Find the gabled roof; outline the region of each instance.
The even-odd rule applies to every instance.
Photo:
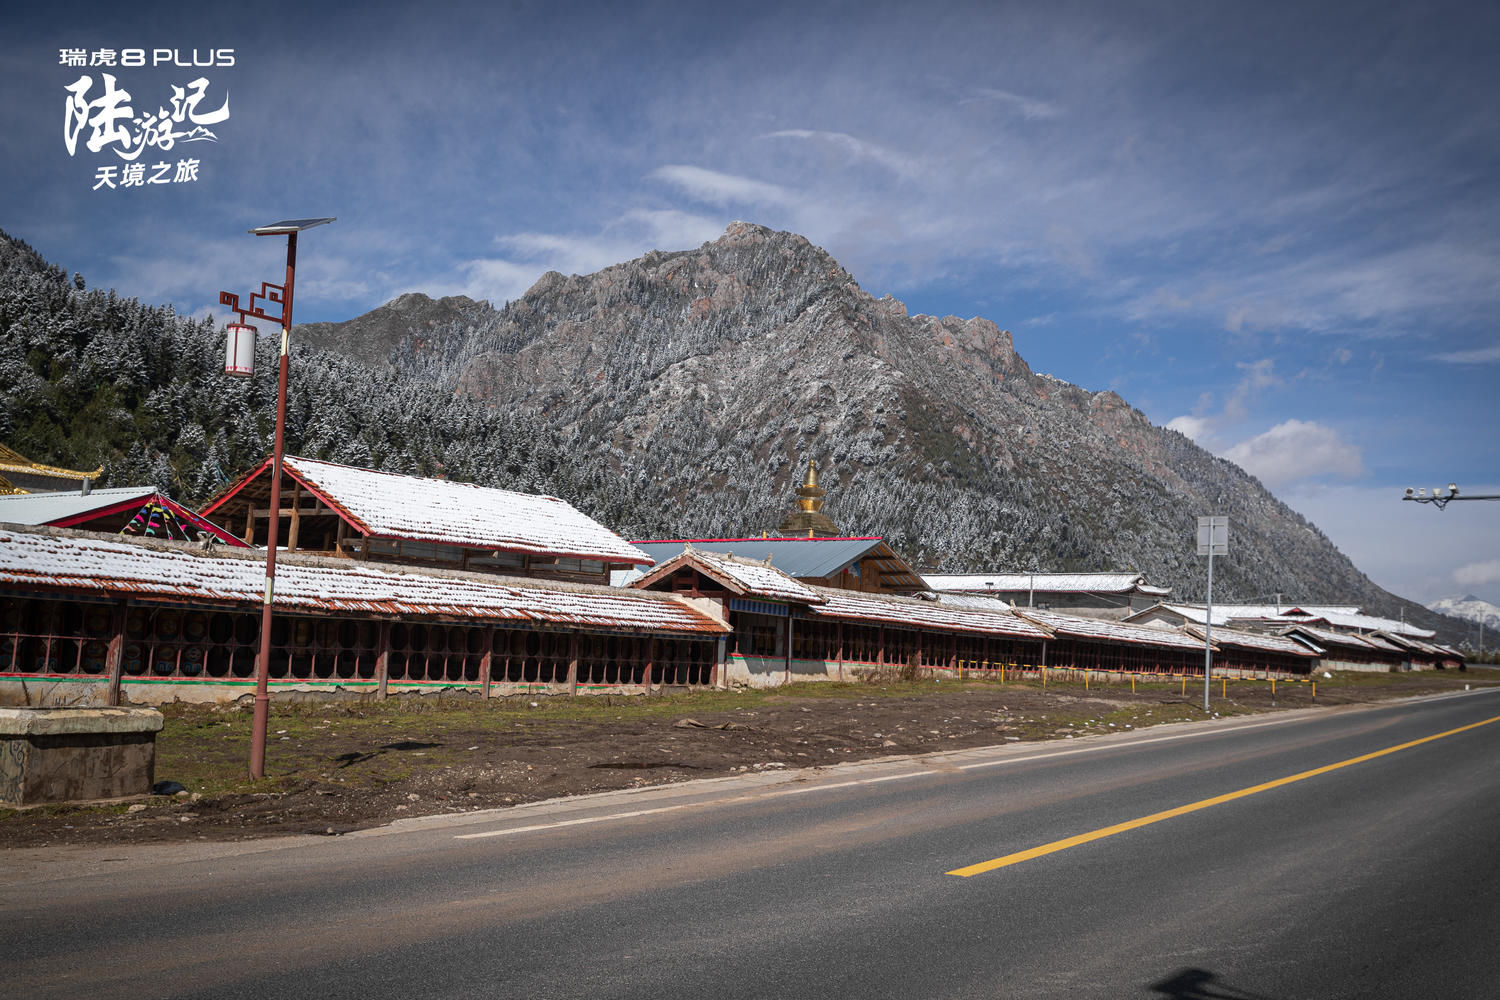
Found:
[[[1298,605],[1258,605],[1214,604],[1212,624],[1216,626],[1239,622],[1273,625],[1297,623],[1312,624],[1322,623],[1349,630],[1368,632],[1377,630],[1423,638],[1432,638],[1436,632],[1394,620],[1362,614],[1352,606]],[[1171,612],[1187,621],[1202,624],[1208,619],[1204,606],[1184,603],[1160,603],[1152,607],[1128,616],[1125,621],[1135,621],[1159,611]]]
[[[0,523],[62,527],[78,527],[99,519],[134,513],[149,503],[156,503],[170,511],[175,517],[215,536],[232,547],[247,547],[245,542],[149,486],[96,489],[86,494],[76,492],[20,494],[0,497]]]
[[[1323,650],[1312,643],[1274,634],[1246,632],[1225,628],[1214,628],[1211,635],[1211,641],[1215,647],[1230,646],[1311,658],[1321,655]],[[1197,638],[1200,642],[1204,641],[1206,631],[1202,626],[1189,625],[1183,627],[1182,631]]]
[[[1304,606],[1303,610],[1308,611],[1315,618],[1320,619],[1338,627],[1363,631],[1380,631],[1425,639],[1434,637],[1437,632],[1400,621],[1381,617],[1326,608],[1311,609]]]
[[[449,572],[422,573],[373,563],[313,558],[290,553],[278,559],[274,604],[277,610],[427,617],[493,623],[564,624],[615,630],[723,633],[728,627],[668,595],[583,585],[536,585],[536,581],[498,578],[488,574]],[[57,529],[0,529],[0,585],[36,590],[226,605],[242,610],[259,608],[265,586],[263,556],[241,549],[204,552],[183,543],[107,538]]]
[[[1201,648],[1201,641],[1174,629],[1062,614],[1033,608],[1017,609],[1013,612],[1018,616],[1036,623],[1058,636],[1174,648]]]
[[[1293,635],[1304,635],[1319,645],[1359,650],[1363,652],[1400,655],[1402,650],[1393,644],[1373,636],[1320,628],[1306,624],[1296,624],[1281,630],[1279,634],[1284,636]]]
[[[1144,589],[1144,574],[1132,572],[1079,573],[1026,573],[932,574],[924,577],[929,589],[938,592],[982,593],[991,591],[1012,592],[1034,591],[1040,593],[1127,593],[1137,589]],[[1150,593],[1169,593],[1170,589],[1148,588]]]
[[[724,553],[705,551],[688,545],[681,553],[661,563],[630,584],[633,588],[644,589],[659,581],[670,577],[684,566],[688,566],[714,581],[733,594],[803,604],[823,604],[826,599],[781,571],[763,562],[755,562]]]
[[[787,575],[800,580],[828,578],[843,572],[858,562],[872,557],[885,579],[890,580],[897,589],[918,591],[926,588],[920,577],[881,537],[851,537],[773,538],[642,540],[631,543],[638,549],[661,561],[674,557],[687,546],[723,553],[754,561],[762,561],[769,557],[772,565]]]
[[[809,617],[851,620],[877,625],[902,626],[977,634],[993,634],[1041,640],[1051,637],[1046,630],[1007,611],[983,611],[951,607],[925,600],[816,587],[814,591],[825,598],[825,603],[807,609]]]
[[[1379,631],[1366,637],[1367,639],[1384,641],[1397,648],[1439,657],[1451,655],[1451,651],[1434,643],[1426,642],[1409,635]]]
[[[612,563],[652,564],[655,560],[561,499],[437,479],[400,475],[287,455],[283,461],[283,472],[309,490],[360,534],[370,538],[423,542],[602,561]],[[269,458],[218,497],[203,512],[211,515],[253,482],[269,474]]]

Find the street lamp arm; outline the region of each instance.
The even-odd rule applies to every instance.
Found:
[[[1402,497],[1402,500],[1435,505],[1440,510],[1445,509],[1450,502],[1457,501],[1493,501],[1500,500],[1500,494],[1488,495],[1472,495],[1424,496],[1409,495]]]

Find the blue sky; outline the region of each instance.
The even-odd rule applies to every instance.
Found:
[[[291,216],[338,216],[302,239],[295,318],[345,320],[408,290],[502,301],[519,296],[545,269],[585,273],[649,250],[695,247],[738,218],[800,233],[832,253],[873,295],[894,294],[917,312],[987,316],[1009,330],[1030,365],[1092,389],[1113,388],[1152,418],[1237,461],[1310,518],[1381,585],[1421,601],[1469,590],[1500,604],[1500,503],[1453,504],[1446,512],[1398,501],[1404,486],[1456,483],[1470,492],[1499,492],[1500,282],[1500,8],[1478,4],[1080,3],[890,4],[813,2],[716,11],[703,4],[259,5],[252,16],[196,13],[190,5],[100,5],[9,16],[1,47],[0,226],[96,285],[195,314],[279,274],[284,242],[246,236],[247,227]],[[138,161],[165,183],[93,190],[101,166],[126,167],[114,145],[90,152],[86,123],[70,156],[63,139],[68,85],[89,74],[85,101],[102,96],[109,71],[140,113],[170,106],[171,88],[206,78],[198,116],[229,104],[214,140],[146,149]],[[145,51],[145,67],[63,66],[61,49]],[[150,66],[162,48],[187,63],[232,48],[234,66]],[[199,160],[196,180],[174,179],[184,159]]]

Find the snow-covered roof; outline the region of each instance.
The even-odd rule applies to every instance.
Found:
[[[1014,614],[1039,624],[1056,635],[1113,642],[1120,642],[1176,648],[1201,648],[1201,641],[1171,628],[1148,625],[1132,624],[1110,620],[1068,615],[1032,608],[1017,609]]]
[[[821,604],[826,600],[812,589],[766,562],[744,559],[725,553],[701,550],[690,546],[676,556],[660,564],[631,584],[637,587],[644,587],[675,572],[683,565],[690,565],[735,593],[768,599],[806,604]]]
[[[1381,632],[1364,637],[1371,641],[1384,641],[1396,648],[1410,650],[1428,655],[1441,657],[1449,655],[1451,651],[1435,643],[1426,642],[1412,636]]]
[[[1431,638],[1435,632],[1395,620],[1362,614],[1354,606],[1296,605],[1258,605],[1214,604],[1212,624],[1218,626],[1238,622],[1256,622],[1271,625],[1279,624],[1322,622],[1339,628],[1367,632],[1379,630],[1422,638]],[[1148,616],[1157,611],[1164,610],[1182,617],[1185,621],[1201,624],[1206,623],[1207,615],[1203,605],[1173,603],[1158,605],[1127,617],[1132,621]]]
[[[1402,652],[1397,646],[1373,636],[1321,628],[1306,624],[1294,624],[1280,633],[1284,635],[1294,631],[1307,636],[1320,645],[1342,647],[1389,654],[1398,654]]]
[[[287,455],[283,468],[367,536],[625,563],[651,565],[655,560],[558,497],[527,494],[444,480],[400,475]],[[208,515],[231,498],[239,489],[270,468],[268,462],[215,501],[204,513]]]
[[[826,603],[808,608],[808,614],[813,617],[863,621],[873,623],[983,634],[996,634],[1041,640],[1049,638],[1048,632],[1008,611],[983,611],[952,607],[929,601],[816,587],[814,591],[825,599]]]
[[[1008,613],[1012,606],[1010,600],[996,596],[950,592],[934,592],[933,596],[937,602],[948,606],[969,608],[977,610]]]
[[[1362,631],[1380,631],[1418,638],[1433,638],[1436,634],[1434,630],[1425,629],[1402,621],[1375,616],[1328,609],[1312,609],[1304,607],[1313,616],[1337,627]]]
[[[276,609],[438,617],[483,622],[528,622],[638,631],[724,632],[725,626],[668,595],[577,585],[537,585],[531,580],[502,580],[486,574],[449,572],[421,573],[370,563],[300,557],[293,553],[278,559],[274,602]],[[108,538],[54,529],[0,528],[0,586],[18,587],[260,607],[265,583],[263,557],[240,550],[199,551],[186,544]]]
[[[938,592],[958,592],[981,593],[988,591],[1012,592],[1017,591],[1088,593],[1128,593],[1143,583],[1143,574],[1131,572],[1103,573],[1029,573],[924,575],[928,589]]]
[[[1246,632],[1227,628],[1216,628],[1212,630],[1211,641],[1215,647],[1231,646],[1305,657],[1317,657],[1321,651],[1309,648],[1309,644],[1284,636],[1265,633]],[[1200,642],[1204,639],[1205,628],[1190,625],[1183,628],[1184,633],[1195,636]]]

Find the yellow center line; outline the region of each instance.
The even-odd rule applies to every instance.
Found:
[[[1500,721],[1500,715],[1488,719],[1292,775],[1074,836],[994,859],[955,869],[946,874],[966,878],[1040,857],[1080,845],[1300,781]]]

